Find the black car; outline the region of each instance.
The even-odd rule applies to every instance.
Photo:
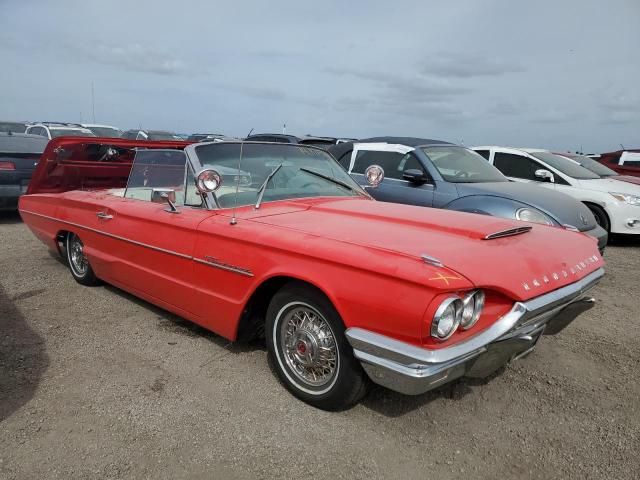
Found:
[[[307,135],[300,137],[284,134],[268,134],[254,134],[249,136],[244,140],[251,141],[285,143],[307,145],[318,147],[326,150],[337,144],[357,140],[352,138],[344,138]]]
[[[226,141],[237,140],[237,139],[223,134],[209,133],[211,134],[200,133],[196,133],[188,136],[186,140],[192,142],[197,142],[220,141]]]
[[[301,139],[293,135],[281,134],[262,133],[260,134],[254,134],[247,137],[244,139],[247,141],[268,142],[281,143],[298,144]]]
[[[407,137],[379,137],[339,144],[328,150],[358,182],[366,187],[365,170],[375,164],[384,170],[384,180],[377,188],[366,190],[377,200],[421,206],[447,209],[502,217],[566,228],[583,232],[597,239],[600,250],[603,251],[608,239],[607,231],[598,226],[592,213],[584,204],[567,195],[529,184],[510,181],[496,168],[491,165],[480,155],[465,147],[442,141]]]
[[[0,210],[16,210],[19,196],[26,192],[29,181],[42,153],[49,141],[42,136],[19,133],[10,133],[0,132]]]

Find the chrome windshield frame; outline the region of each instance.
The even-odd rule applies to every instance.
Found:
[[[195,142],[185,147],[184,151],[186,155],[188,164],[192,169],[195,176],[205,168],[201,163],[196,152],[196,148],[205,145],[216,144],[214,145],[227,144],[249,144],[286,146],[295,147],[303,147],[317,150],[327,155],[339,168],[344,169],[337,161],[334,157],[325,150],[311,145],[287,144],[276,142],[250,141],[209,141],[207,142]],[[215,196],[211,193],[207,193],[205,197],[205,208],[208,210],[222,210],[223,208],[219,206],[215,200]],[[361,192],[363,197],[371,199],[371,197],[358,183],[354,181],[354,185],[358,188],[353,190],[360,194]],[[187,187],[185,184],[185,192]]]

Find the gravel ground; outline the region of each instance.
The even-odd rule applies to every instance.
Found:
[[[293,478],[308,475],[323,478],[570,478],[637,479],[640,471],[640,332],[638,308],[640,257],[640,240],[619,240],[606,251],[607,275],[594,292],[598,305],[556,337],[544,337],[534,353],[509,366],[486,382],[462,381],[418,397],[409,397],[375,388],[361,404],[346,412],[328,413],[312,408],[291,397],[270,372],[264,344],[235,345],[110,286],[89,288],[76,284],[62,263],[46,251],[15,215],[0,214],[0,479],[145,478]]]

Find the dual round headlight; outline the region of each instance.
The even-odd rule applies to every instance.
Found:
[[[485,301],[485,296],[484,292],[480,290],[476,290],[462,297],[456,296],[452,296],[448,297],[443,301],[435,312],[431,326],[431,336],[439,340],[445,340],[451,337],[458,328],[467,329],[471,328],[479,320]]]

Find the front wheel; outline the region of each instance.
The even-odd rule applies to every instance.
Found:
[[[594,216],[598,225],[608,232],[610,233],[610,222],[607,213],[600,206],[588,204],[588,208],[590,209]]]
[[[99,285],[100,281],[96,276],[91,267],[87,258],[84,253],[84,246],[79,236],[73,233],[68,233],[66,237],[65,247],[66,251],[68,265],[72,275],[75,280],[82,285],[91,286]]]
[[[331,303],[320,293],[310,288],[298,285],[287,285],[275,294],[268,308],[266,322],[266,337],[268,350],[279,378],[289,391],[302,400],[318,408],[326,410],[343,410],[357,403],[366,393],[367,379],[359,363],[355,358],[344,334],[345,328],[339,315]]]

